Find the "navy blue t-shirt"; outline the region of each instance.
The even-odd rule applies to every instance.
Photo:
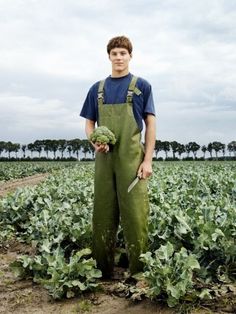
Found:
[[[144,79],[139,77],[137,81],[136,86],[141,92],[139,95],[133,94],[133,112],[140,131],[143,129],[143,119],[145,119],[146,115],[149,114],[155,115],[155,111],[153,98],[151,85]],[[117,78],[113,78],[110,76],[106,78],[104,86],[104,104],[117,104],[126,102],[127,93],[130,82],[132,78],[132,74],[130,72],[128,75],[121,77]],[[85,118],[97,122],[99,118],[98,115],[98,92],[99,82],[96,82],[90,89],[88,93],[82,108],[80,115]]]

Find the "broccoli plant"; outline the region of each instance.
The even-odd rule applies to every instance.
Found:
[[[94,143],[103,144],[109,144],[113,145],[116,143],[116,139],[115,136],[111,130],[110,130],[105,126],[99,126],[92,132],[90,136],[90,140]]]

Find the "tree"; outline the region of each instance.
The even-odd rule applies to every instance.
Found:
[[[212,149],[215,151],[216,159],[218,159],[218,152],[224,149],[225,148],[225,144],[224,144],[220,142],[214,141],[212,144]]]
[[[16,143],[13,143],[13,147],[12,151],[15,152],[15,155],[17,159],[17,154],[20,148],[20,144]]]
[[[23,144],[22,146],[21,144],[21,149],[23,153],[23,158],[27,157],[26,156],[26,153],[27,145]]]
[[[79,152],[82,146],[82,141],[79,139],[74,139],[70,141],[70,145],[72,148],[73,153],[76,153],[77,158],[79,161]]]
[[[194,158],[195,160],[196,158],[197,152],[200,148],[200,145],[195,142],[190,142],[191,146],[191,151],[193,152]]]
[[[52,153],[53,151],[54,159],[56,159],[56,153],[58,149],[59,144],[58,141],[59,140],[51,140],[50,147],[49,149]]]
[[[188,158],[191,151],[191,144],[189,143],[185,145],[185,150],[187,154],[187,156]]]
[[[189,143],[185,145],[185,147],[189,158],[189,153],[192,152],[194,156],[194,159],[196,159],[197,151],[199,150],[200,146],[200,145],[195,142],[189,142]]]
[[[227,148],[230,153],[230,157],[232,152],[234,155],[235,158],[236,156],[236,141],[230,141],[232,142],[228,143]]]
[[[33,143],[29,143],[27,146],[27,149],[30,150],[31,154],[31,159],[32,157],[32,155],[35,148]]]
[[[48,155],[51,150],[51,144],[52,140],[48,139],[44,139],[46,140],[43,140],[43,146],[44,150],[46,153],[47,159],[48,157]]]
[[[0,157],[2,153],[5,149],[5,147],[6,145],[4,141],[0,141]]]
[[[209,143],[207,147],[207,151],[211,154],[210,155],[212,159],[212,152],[213,148],[212,143]]]
[[[82,146],[81,144],[82,148],[82,152],[84,153],[84,157],[86,160],[87,153],[88,153],[92,152],[90,143],[87,139],[83,139],[82,142]]]
[[[225,149],[226,145],[224,143],[223,145],[222,152],[224,158],[225,156]]]
[[[179,143],[177,148],[178,156],[179,154],[179,159],[181,159],[182,152],[183,154],[185,151],[185,145]]]
[[[90,151],[92,155],[92,159],[95,159],[95,150],[91,142],[89,140]]]
[[[8,152],[8,157],[10,160],[11,156],[11,152],[15,152],[16,146],[11,142],[9,141],[5,143],[5,151]]]
[[[64,151],[66,150],[67,146],[67,141],[65,139],[62,139],[58,140],[58,149],[61,153],[61,158],[65,157],[64,156]]]
[[[205,160],[205,156],[207,149],[207,148],[204,144],[201,148],[201,149],[203,153],[203,157]]]
[[[38,152],[39,154],[39,158],[40,158],[43,147],[43,141],[41,140],[37,140],[33,143],[34,147],[34,150]]]
[[[174,141],[170,142],[170,144],[172,151],[174,160],[176,158],[175,153],[179,152],[178,151],[178,149],[179,143],[175,141]]]
[[[71,140],[70,140],[68,141],[67,142],[67,150],[69,154],[70,159],[71,157],[71,155],[73,151],[73,146],[72,148]]]
[[[168,141],[163,141],[162,144],[162,148],[164,151],[166,155],[166,160],[168,158],[168,154],[167,156],[168,151],[170,151],[170,142]]]
[[[162,144],[161,140],[156,140],[155,143],[155,149],[154,147],[155,155],[155,156],[157,160],[158,151],[159,153],[162,149]]]

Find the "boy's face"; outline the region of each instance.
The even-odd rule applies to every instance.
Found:
[[[112,64],[112,71],[116,73],[127,73],[125,72],[129,71],[129,63],[132,57],[132,56],[126,48],[114,48],[110,50],[109,58]]]

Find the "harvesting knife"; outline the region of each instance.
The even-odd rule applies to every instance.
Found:
[[[139,181],[141,179],[138,175],[132,182],[129,186],[128,189],[128,194],[130,192]]]

